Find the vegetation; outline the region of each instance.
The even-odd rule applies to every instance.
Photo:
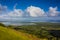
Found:
[[[38,40],[40,40],[36,37],[25,33],[15,31],[15,30],[3,27],[0,26],[0,40],[35,40],[33,39]]]
[[[4,24],[0,23],[0,26],[6,27]]]
[[[60,23],[45,23],[41,22],[43,23],[35,23],[38,25],[26,25],[15,27],[14,28],[14,29],[19,31],[24,32],[35,35],[36,36],[40,38],[48,38],[48,39],[52,37],[54,39],[56,38],[52,36],[49,32],[49,30],[60,30]]]
[[[9,25],[9,26],[7,26],[7,28],[5,28],[6,26],[4,27],[4,26],[0,28],[0,30],[3,30],[4,29],[7,32],[3,34],[6,36],[6,40],[8,39],[10,39],[10,40],[47,40],[48,39],[48,40],[55,40],[57,38],[53,36],[49,33],[49,30],[60,30],[60,23],[43,23],[43,22],[42,23],[36,23],[36,25],[22,25],[22,26],[14,26],[14,25]],[[0,35],[2,34],[2,32],[0,32],[1,33]],[[3,36],[0,37],[0,38],[2,37],[3,38]],[[1,26],[5,24],[3,24]],[[19,31],[17,32],[17,31]],[[33,36],[33,35],[35,35]],[[37,36],[35,37],[35,36]],[[25,38],[25,37],[27,37]],[[37,38],[37,37],[39,37]],[[40,38],[38,39],[38,38]],[[3,29],[2,29],[3,28]],[[6,29],[6,30],[5,29]],[[16,31],[15,30],[16,30]],[[6,35],[7,35],[7,36]],[[31,36],[32,35],[32,36]],[[9,36],[9,37],[8,37]],[[16,38],[16,39],[15,38]],[[4,39],[3,40],[4,40]]]

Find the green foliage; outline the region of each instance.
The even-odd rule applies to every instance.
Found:
[[[14,26],[12,25],[8,25],[8,28],[14,28]]]
[[[35,35],[38,37],[47,37],[49,35],[48,31],[44,28],[39,27],[34,25],[35,26],[29,25],[31,26],[24,26],[16,27],[15,30],[21,31],[22,30],[24,32]]]
[[[38,37],[43,37],[41,38],[46,37],[48,38],[53,36],[49,34],[51,33],[48,32],[48,30],[56,30],[60,29],[60,23],[45,23],[41,22],[43,23],[35,23],[38,25],[24,25],[16,27],[15,30],[21,31],[24,32],[35,35]],[[16,28],[17,28],[17,29],[16,30]]]
[[[18,31],[23,32],[34,35],[40,38],[50,38],[54,36],[50,35],[51,34],[47,31],[50,30],[59,30],[60,28],[60,23],[35,23],[38,25],[27,25],[17,26],[9,25],[8,28],[12,28]]]
[[[0,40],[34,40],[32,39],[40,40],[36,38],[38,37],[33,36],[35,37],[32,36],[29,36],[29,34],[27,34],[20,32],[14,30],[9,28],[1,27],[0,25]]]
[[[44,38],[44,37],[48,38],[49,34],[50,35],[48,31],[45,29],[41,29],[40,32],[40,37]]]
[[[0,26],[6,27],[4,24],[0,23]]]

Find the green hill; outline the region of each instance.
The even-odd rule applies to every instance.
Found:
[[[0,25],[0,40],[41,40],[36,37],[25,33],[19,32],[15,30],[9,28],[1,27]]]

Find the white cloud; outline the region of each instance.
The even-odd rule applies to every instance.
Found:
[[[53,16],[58,16],[59,12],[58,10],[57,12],[57,7],[53,8],[54,7],[49,7],[49,12],[50,14],[48,15]]]
[[[17,3],[14,5],[13,11],[10,11],[8,14],[9,17],[15,17],[13,18],[18,17],[23,17],[24,12],[20,9],[16,9]]]
[[[23,17],[24,12],[22,10],[18,9],[14,9],[14,10],[9,12],[6,14],[0,15],[0,18],[12,18]]]
[[[8,6],[4,6],[0,4],[0,18],[3,18],[7,15],[4,14],[7,14],[7,10],[8,12],[7,7]]]
[[[49,7],[49,10],[47,12],[48,12],[48,14],[44,10],[40,8],[41,7],[29,6],[29,7],[27,7],[27,9],[25,9],[25,11],[22,10],[20,9],[16,9],[17,4],[15,4],[13,10],[11,10],[9,11],[9,9],[7,8],[7,6],[3,6],[0,4],[0,18],[1,20],[16,21],[16,20],[19,20],[19,21],[32,21],[33,19],[34,21],[36,20],[37,21],[38,20],[38,21],[51,20],[51,19],[57,19],[57,20],[60,20],[59,18],[60,18],[60,17],[51,17],[51,16],[58,16],[58,15],[60,16],[60,12],[57,10],[57,7],[53,8],[53,7]],[[48,17],[49,15],[50,17]],[[25,17],[27,17],[26,19]],[[48,15],[48,14],[50,14]],[[34,18],[33,18],[34,17]],[[37,18],[36,18],[37,17]]]
[[[27,9],[25,9],[25,11],[21,10],[21,9],[16,9],[16,6],[18,4],[14,5],[14,9],[12,11],[9,11],[9,12],[8,11],[9,9],[7,9],[7,6],[3,6],[0,4],[0,18],[3,18],[3,19],[10,19],[13,18],[13,19],[20,18],[20,17],[28,17],[29,16],[29,17],[42,17],[45,16],[48,17],[48,16],[58,16],[58,15],[60,13],[59,11],[57,11],[57,7],[54,8],[53,7],[49,7],[49,10],[48,13],[49,13],[49,15],[47,15],[47,13],[44,10],[39,7],[35,7],[35,6],[29,6],[29,7],[27,7]],[[8,12],[8,13],[7,12]]]
[[[8,12],[8,16],[15,17],[23,17],[24,12],[22,10],[18,9],[15,9],[9,13]]]
[[[16,9],[17,3],[14,5],[14,9]]]
[[[46,15],[43,9],[39,8],[40,7],[31,6],[29,7],[27,7],[26,12],[32,17],[37,17],[42,16],[46,16]]]
[[[8,18],[15,17],[13,18],[18,17],[23,17],[24,12],[20,9],[15,9],[17,4],[15,6],[14,4],[14,9],[13,10],[8,12],[9,9],[7,9],[7,6],[4,6],[0,4],[0,18]]]
[[[7,6],[2,6],[0,3],[0,14],[5,13],[6,13],[7,9]]]

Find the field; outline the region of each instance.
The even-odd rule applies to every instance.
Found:
[[[60,39],[59,37],[56,37],[49,33],[51,32],[48,31],[53,30],[60,30],[60,23],[45,23],[47,22],[43,23],[45,22],[39,22],[41,23],[36,23],[36,25],[25,25],[19,26],[9,25],[7,26],[1,23],[0,24],[1,28],[0,26],[0,36],[1,34],[0,39],[3,40],[55,40]]]
[[[32,35],[27,34],[25,33],[19,32],[15,30],[9,28],[1,27],[0,25],[0,40],[40,40],[38,38]]]

